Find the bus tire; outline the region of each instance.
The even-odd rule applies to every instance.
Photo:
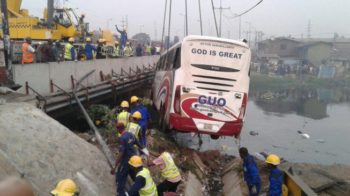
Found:
[[[215,140],[219,139],[220,136],[216,135],[210,135],[211,139]]]

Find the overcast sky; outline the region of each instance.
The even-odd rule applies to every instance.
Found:
[[[298,38],[307,36],[307,32],[308,20],[311,24],[311,37],[333,37],[334,32],[350,38],[350,0],[264,0],[261,4],[251,11],[241,17],[242,36],[246,36],[245,32],[249,30],[249,25],[251,31],[261,31],[265,34],[264,38],[272,36],[286,36],[291,35]],[[106,28],[108,24],[113,31],[113,24],[122,25],[122,19],[127,17],[129,25],[128,30],[129,35],[133,35],[141,31],[150,34],[151,38],[161,39],[165,0],[68,0],[65,6],[70,6],[77,9],[77,13],[86,15],[86,19],[90,24],[90,29]],[[238,18],[234,19],[228,19],[229,16],[241,13],[256,4],[260,0],[222,0],[222,7],[230,7],[230,9],[223,10],[222,19],[222,37],[238,39]],[[176,34],[182,37],[184,34],[184,28],[185,0],[173,0],[173,4],[171,24],[171,37]],[[202,0],[203,29],[205,35],[215,35],[215,29],[213,16],[210,0]],[[188,0],[188,10],[189,34],[200,34],[198,4],[198,0]],[[23,0],[22,7],[28,8],[31,14],[42,17],[42,11],[46,4],[46,0],[30,0]],[[214,0],[215,6],[219,7],[220,0]],[[217,19],[219,22],[219,11],[217,11]],[[65,0],[60,0],[61,4]]]

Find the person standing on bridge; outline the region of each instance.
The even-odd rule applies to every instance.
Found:
[[[34,59],[34,57],[35,49],[31,46],[32,42],[32,39],[30,37],[26,37],[25,40],[25,41],[22,45],[22,64],[24,64],[33,63]]]
[[[115,173],[116,168],[118,167],[117,173],[116,175],[117,191],[117,195],[120,196],[125,196],[125,187],[127,180],[128,175],[130,175],[133,180],[135,179],[135,173],[130,169],[130,165],[128,163],[131,157],[135,155],[136,154],[134,146],[136,145],[139,149],[142,149],[141,145],[132,133],[126,131],[123,123],[118,123],[117,125],[117,129],[120,135],[118,142],[119,142],[119,152],[115,165],[111,170],[111,174],[114,175]]]
[[[268,168],[270,169],[269,182],[270,183],[269,187],[268,196],[281,196],[282,194],[283,175],[283,172],[276,167],[280,164],[280,159],[277,155],[273,154],[269,154],[271,155],[268,155],[265,162],[268,164]]]
[[[124,56],[129,57],[133,56],[133,50],[131,46],[130,47],[130,42],[127,42],[125,47],[124,50]]]
[[[141,141],[140,141],[143,146],[147,146],[147,139],[146,134],[148,126],[148,122],[149,123],[151,119],[150,114],[147,108],[141,103],[139,98],[136,96],[132,96],[130,100],[130,102],[133,107],[132,107],[130,112],[133,113],[137,111],[141,113],[141,118],[138,123],[141,127]]]
[[[76,53],[75,49],[73,45],[74,41],[75,41],[73,37],[70,37],[68,41],[69,42],[65,44],[65,50],[64,57],[65,61],[72,61],[76,60]]]
[[[136,177],[133,184],[128,192],[128,196],[158,196],[156,186],[153,180],[149,170],[147,168],[143,167],[142,158],[139,156],[132,156],[128,162],[132,169],[136,174]]]
[[[93,60],[94,57],[94,53],[96,53],[96,49],[94,45],[92,45],[91,40],[91,38],[89,37],[86,38],[86,43],[84,47],[85,57],[86,55],[86,60]]]
[[[242,146],[239,150],[239,152],[240,156],[243,161],[243,165],[244,179],[248,187],[249,192],[249,196],[258,196],[261,188],[261,181],[259,173],[259,170],[253,156],[251,156],[248,152],[247,148],[243,147]]]

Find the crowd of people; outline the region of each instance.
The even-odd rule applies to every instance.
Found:
[[[57,39],[57,41],[49,40],[46,42],[40,42],[34,45],[31,38],[27,37],[21,47],[22,51],[22,57],[21,64],[36,63],[56,62],[65,61],[81,61],[98,59],[115,58],[136,56],[155,55],[157,52],[155,47],[147,44],[143,47],[139,43],[136,48],[132,47],[130,42],[126,40],[120,40],[124,42],[119,44],[119,41],[115,41],[113,45],[107,45],[107,40],[102,38],[97,40],[96,44],[93,43],[91,38],[89,37],[86,38],[84,43],[80,44],[75,44],[75,40],[73,37],[69,38],[67,43],[63,43]]]
[[[116,191],[118,196],[162,196],[166,193],[172,195],[176,195],[177,188],[182,179],[180,171],[176,165],[172,156],[164,147],[160,146],[157,153],[153,152],[150,153],[147,149],[147,139],[146,134],[151,118],[148,110],[137,96],[132,96],[129,102],[125,100],[121,102],[119,111],[117,110],[116,124],[118,147],[119,152],[115,164],[111,169],[111,174],[115,176],[117,187]],[[261,180],[258,167],[253,156],[249,154],[248,149],[242,146],[239,150],[240,157],[243,161],[243,167],[244,179],[247,185],[249,192],[249,196],[259,196],[261,188]],[[271,154],[267,156],[266,161],[270,170],[268,196],[281,196],[283,184],[283,172],[277,168],[281,161],[277,155]],[[32,188],[28,183],[20,179],[11,179],[3,185],[0,182],[0,194],[5,193],[10,196],[33,196]],[[76,183],[71,179],[63,179],[57,183],[50,193],[54,196],[74,196],[79,195],[79,189]],[[153,179],[153,175],[148,168],[156,165],[159,169],[164,181],[156,185]],[[128,176],[134,181],[128,190],[126,187]],[[17,188],[11,187],[16,184]]]

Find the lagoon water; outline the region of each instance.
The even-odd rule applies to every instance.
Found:
[[[287,89],[277,91],[251,91],[249,99],[246,117],[240,140],[241,146],[247,147],[251,153],[260,152],[275,153],[292,162],[302,162],[322,164],[330,164],[337,163],[350,165],[350,89]],[[203,143],[199,150],[219,149],[224,153],[233,155],[237,155],[237,146],[234,139],[230,137],[224,137],[214,141],[207,136],[202,136]],[[176,133],[175,136],[178,142],[182,144],[196,149],[199,147],[197,137],[193,137],[189,134]],[[307,139],[297,132],[309,134],[310,138]],[[249,134],[253,132],[256,134]]]

